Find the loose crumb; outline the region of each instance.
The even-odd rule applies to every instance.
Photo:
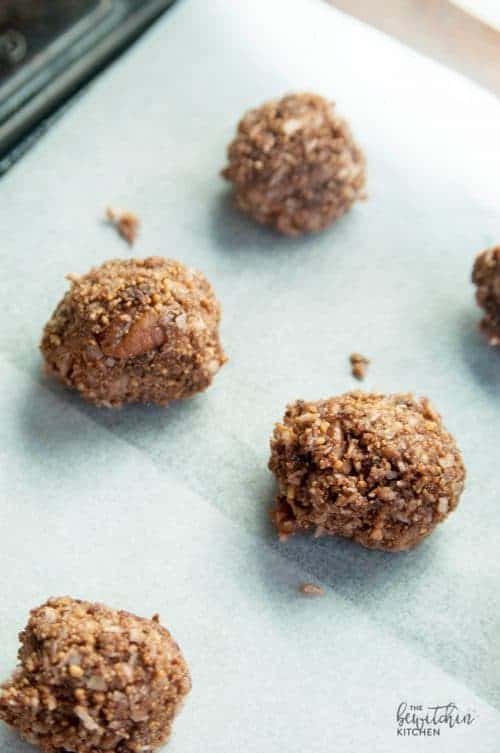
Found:
[[[362,381],[365,377],[367,368],[370,363],[370,360],[364,356],[358,353],[352,353],[350,356],[350,360],[352,367],[352,375],[357,379]]]
[[[298,589],[300,593],[307,595],[320,596],[325,596],[325,590],[321,586],[311,583],[301,583]]]
[[[126,240],[129,245],[133,245],[137,237],[140,223],[139,218],[134,213],[127,211],[119,211],[108,207],[106,211],[107,220],[116,228],[119,234]]]

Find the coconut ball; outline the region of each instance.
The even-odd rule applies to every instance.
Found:
[[[173,721],[191,687],[188,668],[178,646],[156,616],[149,620],[101,605],[65,597],[51,599],[31,612],[27,626],[20,634],[19,665],[10,682],[5,683],[0,690],[0,719],[17,729],[25,739],[48,753],[112,751],[119,753],[137,753],[155,750],[169,738]]]
[[[165,405],[171,400],[186,398],[206,389],[226,359],[219,340],[220,307],[212,288],[204,276],[176,261],[159,257],[145,259],[111,260],[81,276],[68,276],[72,286],[59,304],[44,330],[41,348],[47,371],[69,387],[76,389],[84,399],[99,406],[120,406],[125,403],[150,402]]]
[[[334,104],[315,94],[303,93],[289,95],[279,100],[274,100],[248,112],[239,123],[236,137],[228,148],[229,164],[221,174],[234,184],[236,205],[260,223],[272,226],[285,235],[292,236],[323,229],[347,211],[356,200],[365,198],[365,161],[363,153],[354,141],[347,123],[337,115]]]
[[[367,547],[394,551],[408,549],[418,544],[457,506],[464,485],[465,469],[460,453],[453,438],[444,428],[440,417],[425,398],[416,398],[411,395],[383,395],[353,392],[314,402],[298,401],[288,406],[282,423],[276,425],[271,441],[270,468],[278,480],[278,493],[272,518],[282,539],[299,531],[312,531],[317,536],[328,534],[352,539]]]
[[[479,326],[486,336],[490,345],[500,345],[500,245],[478,255],[473,266],[472,281],[477,285],[476,298],[479,305],[486,312]]]

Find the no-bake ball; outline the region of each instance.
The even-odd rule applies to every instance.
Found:
[[[336,113],[334,104],[315,94],[302,93],[289,95],[279,100],[274,100],[248,112],[239,123],[236,137],[228,147],[228,165],[221,174],[234,184],[235,201],[238,207],[261,224],[271,225],[280,232],[289,236],[322,230],[348,210],[356,200],[365,198],[365,161],[363,153],[354,141],[347,123]]]
[[[424,539],[457,505],[464,485],[465,470],[461,455],[453,438],[445,429],[439,415],[425,398],[417,398],[410,395],[386,395],[353,392],[314,402],[299,400],[288,406],[282,423],[276,425],[271,441],[270,468],[278,480],[278,493],[272,517],[282,539],[300,531],[311,531],[317,536],[328,534],[349,538],[367,547],[395,551],[412,548]]]
[[[143,619],[124,611],[117,611],[101,605],[65,597],[51,599],[31,612],[28,624],[20,634],[19,665],[11,680],[0,688],[0,719],[17,729],[25,739],[48,753],[94,753],[105,751],[120,753],[144,753],[154,751],[167,740],[171,732],[172,722],[191,686],[188,668],[178,646],[156,616],[151,619]]]
[[[500,245],[485,251],[477,256],[473,267],[472,280],[477,285],[476,300],[486,313],[480,324],[481,329],[491,345],[500,346]]]
[[[99,406],[120,406],[125,403],[148,402],[165,405],[171,400],[189,397],[207,388],[226,359],[219,338],[220,307],[210,284],[204,276],[177,261],[158,257],[144,259],[112,260],[82,276],[70,276],[71,287],[59,304],[45,328],[41,345],[47,371],[69,387],[76,389],[84,399]]]

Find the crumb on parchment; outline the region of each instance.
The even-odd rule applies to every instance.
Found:
[[[107,207],[106,212],[106,217],[110,224],[114,225],[120,236],[126,240],[128,244],[132,246],[137,238],[139,229],[140,221],[137,215],[129,211],[123,211]]]
[[[359,380],[363,380],[365,378],[367,369],[370,362],[368,358],[359,353],[354,352],[350,356],[350,360],[352,368],[352,376]]]
[[[318,596],[325,596],[325,591],[321,586],[311,583],[301,583],[298,588],[299,592],[305,595]]]

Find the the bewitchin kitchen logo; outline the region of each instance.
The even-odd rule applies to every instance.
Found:
[[[440,736],[442,731],[455,729],[459,727],[469,726],[474,723],[475,718],[472,712],[461,713],[456,704],[452,702],[442,705],[411,705],[401,701],[397,709],[396,716],[397,725],[396,730],[397,736],[411,737],[422,736]]]

